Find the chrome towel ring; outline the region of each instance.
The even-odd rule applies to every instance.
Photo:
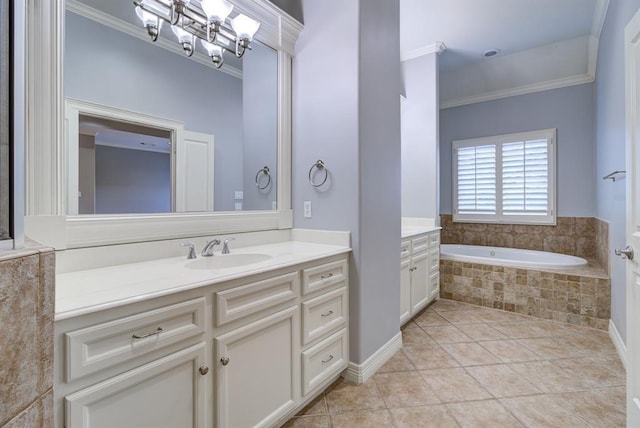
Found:
[[[318,160],[312,166],[309,171],[308,176],[310,184],[314,187],[319,187],[323,185],[327,181],[328,175],[328,171],[325,166],[323,161],[322,160]],[[319,171],[324,171],[324,177],[321,182],[315,182],[312,176],[314,169],[316,169]]]
[[[263,190],[267,188],[271,183],[271,178],[270,171],[268,167],[269,166],[264,166],[262,169],[258,170],[258,171],[255,177],[255,182],[256,186],[259,190]],[[262,186],[260,185],[260,181],[261,175],[265,175],[267,178],[267,183]]]

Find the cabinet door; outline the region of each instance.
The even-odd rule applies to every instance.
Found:
[[[72,428],[154,427],[156,428],[204,427],[204,384],[206,377],[201,374],[199,368],[205,364],[205,344],[201,343],[150,363],[72,394],[65,397],[65,427]]]
[[[299,343],[299,313],[297,305],[232,331],[215,339],[216,377],[217,427],[248,427],[273,425],[279,418],[295,407],[300,384]]]
[[[400,286],[400,317],[401,325],[410,319],[411,315],[411,260],[407,259],[403,261],[402,259],[400,273],[401,277]]]
[[[429,253],[425,252],[411,258],[412,269],[411,276],[411,310],[413,316],[428,303],[429,297]]]

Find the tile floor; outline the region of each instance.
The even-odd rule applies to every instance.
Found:
[[[607,332],[548,321],[517,314],[441,299],[426,309],[403,328],[403,348],[363,385],[353,385],[341,379],[284,426],[291,427],[597,427],[625,427],[625,372]]]

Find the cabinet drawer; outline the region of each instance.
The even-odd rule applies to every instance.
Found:
[[[429,241],[429,236],[425,236],[417,238],[416,238],[412,240],[412,252],[414,255],[417,253],[428,250],[430,246]]]
[[[204,333],[205,299],[201,297],[192,300],[85,328],[65,333],[66,371],[66,383],[76,379],[183,340]]]
[[[400,254],[401,258],[405,258],[410,256],[411,246],[411,242],[412,241],[409,240],[401,242],[401,249]]]
[[[429,234],[429,244],[430,248],[435,248],[433,247],[439,246],[440,242],[440,233],[438,232],[433,233]]]
[[[214,293],[215,305],[215,318],[218,327],[232,321],[252,314],[288,301],[295,299],[298,293],[299,285],[299,278],[297,272],[291,273],[244,285],[238,286],[225,290]]]
[[[345,282],[348,278],[348,268],[346,260],[341,260],[329,263],[306,269],[303,270],[303,294],[305,295],[312,292],[333,286]]]
[[[439,271],[439,267],[440,257],[439,248],[435,248],[430,251],[430,272],[432,272]]]
[[[340,327],[344,326],[346,321],[347,305],[347,288],[342,288],[302,303],[302,318],[303,326],[302,330],[303,338],[303,344],[305,345]]]
[[[302,353],[303,383],[303,396],[311,391],[317,386],[332,376],[342,371],[347,365],[347,333],[345,328]]]

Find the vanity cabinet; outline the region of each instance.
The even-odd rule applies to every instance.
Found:
[[[147,426],[160,427],[262,427],[279,426],[303,407],[339,376],[348,364],[348,253],[208,285],[152,299],[145,299],[109,310],[104,310],[59,320],[55,324],[56,350],[54,389],[56,424],[58,428]]]
[[[401,326],[439,296],[439,254],[440,234],[438,229],[430,232],[421,234],[406,238],[401,241],[400,292],[400,316]]]

